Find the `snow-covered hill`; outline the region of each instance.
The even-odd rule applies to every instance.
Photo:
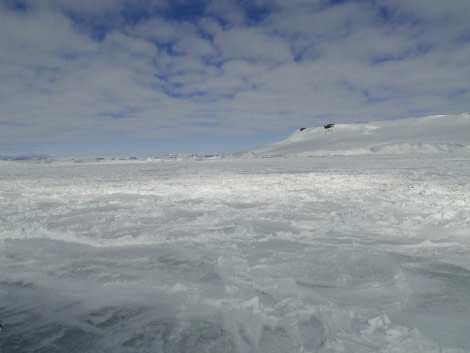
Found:
[[[378,121],[367,123],[345,124],[337,124],[328,130],[323,127],[310,128],[298,130],[283,141],[259,147],[243,152],[243,156],[315,156],[338,155],[353,155],[377,153],[384,154],[421,153],[470,152],[470,113],[455,115],[442,115],[419,118],[413,118],[390,121]]]

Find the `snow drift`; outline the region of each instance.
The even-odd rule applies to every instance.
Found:
[[[412,118],[390,121],[379,121],[367,123],[343,124],[336,124],[330,129],[320,127],[298,130],[283,141],[259,147],[243,152],[242,155],[269,156],[314,156],[337,155],[356,155],[377,153],[381,154],[438,153],[459,152],[470,153],[470,113],[455,115],[440,115],[421,118]]]

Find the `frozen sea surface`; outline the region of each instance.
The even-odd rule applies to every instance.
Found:
[[[381,156],[310,158],[228,159],[197,161],[132,161],[105,163],[66,163],[0,162],[0,323],[0,352],[225,352],[290,352],[383,352],[470,353],[470,156],[449,155]]]

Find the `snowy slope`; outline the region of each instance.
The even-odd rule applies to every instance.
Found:
[[[458,115],[442,115],[419,118],[413,118],[390,121],[379,121],[367,123],[345,124],[336,124],[332,129],[326,129],[322,127],[308,128],[302,131],[298,130],[283,141],[255,148],[242,153],[244,155],[269,156],[283,155],[290,156],[355,155],[376,153],[383,154],[418,153],[465,152],[470,153],[470,112]]]

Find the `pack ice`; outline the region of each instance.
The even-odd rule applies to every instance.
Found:
[[[80,159],[65,159],[0,161],[0,325],[0,353],[11,352],[232,352],[411,353],[466,353],[470,351],[470,115],[464,114],[365,124],[335,125],[332,129],[312,128],[294,133],[287,140],[233,156],[214,158]]]

